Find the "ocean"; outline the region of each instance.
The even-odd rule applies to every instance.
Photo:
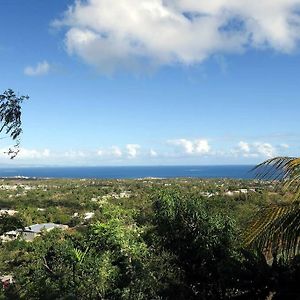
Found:
[[[93,167],[42,167],[0,168],[0,177],[14,177],[18,176],[44,178],[84,178],[107,179],[144,178],[148,177],[165,178],[192,177],[190,178],[221,178],[244,179],[251,179],[255,177],[255,173],[250,171],[254,166],[244,165],[226,165],[222,166],[139,166]]]

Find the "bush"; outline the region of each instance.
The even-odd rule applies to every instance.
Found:
[[[212,213],[204,202],[196,198],[181,195],[179,191],[161,191],[156,197],[154,204],[154,209],[156,229],[156,233],[160,238],[162,247],[176,256],[176,263],[181,272],[182,280],[177,289],[181,291],[181,299],[223,299],[237,294],[250,293],[253,289],[254,278],[257,274],[250,269],[254,264],[257,268],[260,262],[262,268],[266,267],[261,279],[254,288],[258,291],[260,286],[264,286],[267,275],[268,268],[265,262],[261,263],[257,258],[252,257],[251,265],[246,257],[246,252],[241,252],[238,240],[238,236],[233,219],[225,215]],[[178,293],[176,298],[179,299]]]

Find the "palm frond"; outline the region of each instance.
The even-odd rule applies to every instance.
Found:
[[[299,198],[300,192],[300,158],[294,157],[275,157],[264,162],[258,165],[252,170],[256,172],[256,178],[276,180],[282,180],[284,184],[284,188],[289,190],[295,194],[295,199]]]
[[[253,169],[256,173],[257,177],[262,179],[281,180],[285,189],[296,194],[293,202],[280,205],[273,205],[260,211],[253,221],[252,224],[246,232],[244,241],[246,245],[260,249],[267,253],[274,255],[279,254],[284,258],[289,258],[293,257],[300,252],[300,204],[299,200],[300,190],[300,158],[294,157],[275,157],[260,164]]]
[[[72,249],[73,254],[76,261],[77,262],[80,264],[82,263],[89,249],[88,246],[84,252],[77,248]]]
[[[292,157],[276,157],[265,161],[262,163],[253,168],[254,169],[251,170],[256,172],[256,177],[263,179],[284,179],[289,177],[290,175],[291,170],[290,165],[292,164],[290,163],[300,158]]]
[[[246,232],[244,241],[246,245],[261,249],[265,252],[281,254],[284,258],[291,258],[300,252],[300,202],[293,202],[283,205],[274,205],[261,211]]]

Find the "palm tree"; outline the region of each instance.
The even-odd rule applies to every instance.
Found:
[[[281,181],[285,190],[293,192],[294,196],[292,200],[283,204],[274,204],[260,211],[253,221],[246,233],[245,240],[246,245],[254,247],[266,252],[272,252],[273,256],[279,255],[283,258],[287,259],[291,258],[300,253],[300,203],[299,199],[300,191],[300,158],[294,157],[278,157],[267,160],[254,168],[260,178],[265,179],[273,179]]]

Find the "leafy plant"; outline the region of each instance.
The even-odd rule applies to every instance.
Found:
[[[246,233],[245,243],[248,245],[257,247],[263,251],[268,252],[274,256],[280,255],[283,258],[289,259],[300,253],[300,205],[299,201],[300,189],[300,158],[292,157],[277,157],[266,161],[259,165],[254,169],[260,178],[268,178],[281,180],[286,191],[291,191],[295,195],[292,201],[282,204],[273,205],[262,210],[255,219],[249,228]]]

